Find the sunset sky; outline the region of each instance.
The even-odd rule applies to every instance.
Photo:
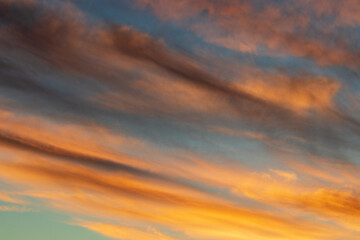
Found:
[[[0,240],[7,240],[228,240],[360,240],[360,0],[31,0],[0,0]]]

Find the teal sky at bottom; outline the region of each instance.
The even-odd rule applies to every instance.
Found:
[[[60,214],[45,211],[37,212],[6,212],[2,211],[0,214],[0,239],[3,240],[107,240],[109,239],[95,232],[90,231],[84,228],[67,224],[70,220],[69,218]]]

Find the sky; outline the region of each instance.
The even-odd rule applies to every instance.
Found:
[[[104,240],[108,239],[133,240],[355,240],[360,238],[360,0],[68,0],[0,0],[0,239],[7,240]]]

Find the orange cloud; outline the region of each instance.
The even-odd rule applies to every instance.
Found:
[[[61,209],[66,209],[88,215],[94,214],[99,217],[117,219],[119,220],[123,218],[136,220],[140,223],[150,223],[154,225],[166,226],[173,230],[180,231],[190,237],[202,239],[238,239],[238,236],[267,240],[272,239],[336,239],[340,236],[345,236],[352,240],[351,231],[342,230],[328,225],[274,212],[260,210],[255,208],[244,208],[228,201],[213,199],[201,193],[178,191],[178,188],[166,188],[161,184],[154,182],[144,182],[129,179],[115,175],[105,175],[101,173],[64,165],[60,167],[46,163],[42,164],[16,163],[1,163],[2,177],[11,181],[16,181],[22,184],[27,184],[33,188],[44,188],[48,190],[63,188],[68,194],[57,194],[53,196],[44,194],[30,194],[30,196],[43,198]],[[104,234],[118,234],[112,225]],[[244,182],[237,183],[238,188],[247,182],[247,177],[237,177]],[[236,183],[236,178],[227,172],[229,179]],[[141,234],[136,231],[127,234],[129,238],[135,234]],[[95,226],[85,225],[94,230],[101,230]],[[212,172],[207,172],[209,176],[214,176]],[[221,179],[221,175],[216,175]]]
[[[26,117],[14,112],[0,110],[0,141],[1,147],[0,176],[3,180],[25,190],[18,194],[0,193],[0,200],[15,204],[23,204],[16,196],[42,199],[51,209],[67,211],[70,216],[95,217],[97,221],[78,220],[75,224],[113,238],[130,239],[175,239],[154,229],[165,229],[185,238],[226,240],[245,239],[268,240],[356,240],[359,235],[359,193],[355,190],[359,185],[359,169],[353,165],[333,165],[326,161],[319,163],[287,162],[288,169],[278,169],[273,166],[267,170],[253,169],[218,158],[216,164],[210,162],[216,157],[207,155],[202,159],[174,149],[161,151],[150,147],[155,145],[86,121],[79,124],[63,124],[39,117]],[[259,71],[245,71],[238,81],[231,82],[217,77],[198,64],[192,57],[169,49],[163,41],[124,26],[88,26],[72,7],[63,14],[34,3],[28,8],[14,8],[9,1],[0,5],[0,14],[10,10],[17,14],[2,31],[0,47],[5,50],[8,43],[32,54],[63,73],[91,77],[97,84],[85,83],[103,91],[90,91],[86,99],[113,110],[178,119],[211,118],[207,123],[225,119],[237,124],[238,115],[259,126],[270,125],[269,130],[274,131],[272,123],[280,130],[290,129],[297,133],[297,127],[310,125],[312,113],[325,113],[334,107],[334,99],[341,86],[330,78],[304,75],[296,77]],[[324,54],[333,49],[323,42],[294,35],[294,29],[304,28],[310,23],[299,15],[291,16],[283,22],[283,13],[278,9],[269,7],[257,13],[249,1],[235,6],[229,0],[224,4],[219,1],[161,1],[146,1],[159,15],[170,6],[176,6],[176,19],[193,16],[205,10],[216,26],[229,32],[229,38],[246,36],[239,45],[234,41],[214,38],[219,45],[223,41],[243,51],[256,51],[257,44],[266,44],[271,49],[281,48],[297,56],[309,56],[324,64],[347,64],[358,58],[343,49]],[[283,142],[261,131],[238,131],[220,126],[209,129],[222,134],[245,137],[265,142]],[[25,29],[23,18],[30,10],[35,19]],[[1,206],[0,211],[22,211],[20,206]],[[39,85],[30,86],[35,95],[39,94]],[[324,129],[326,139],[333,124]],[[237,25],[245,30],[231,33]],[[141,159],[123,153],[144,155]],[[322,123],[306,129],[310,132]],[[44,18],[38,16],[39,11],[44,11]],[[309,143],[308,139],[292,138]],[[253,38],[256,45],[247,44]],[[57,97],[45,91],[47,97]],[[138,75],[129,73],[145,70]],[[259,20],[261,15],[270,21]],[[63,101],[68,97],[59,93]],[[329,115],[321,114],[324,120]]]
[[[163,225],[176,229],[187,218],[194,219],[180,229],[191,236],[209,237],[210,233],[206,233],[204,226],[211,226],[215,230],[210,235],[219,238],[230,239],[240,232],[233,227],[235,221],[235,226],[243,231],[245,227],[249,236],[267,239],[270,235],[274,238],[283,239],[280,235],[291,236],[295,233],[300,236],[311,239],[320,239],[308,227],[314,223],[304,223],[305,232],[301,236],[293,229],[302,219],[288,219],[279,213],[267,213],[257,209],[238,207],[232,202],[188,186],[180,181],[168,183],[167,178],[147,178],[146,183],[141,176],[129,174],[121,175],[114,173],[107,173],[93,169],[84,168],[69,161],[64,162],[52,161],[52,156],[42,156],[35,152],[19,151],[15,148],[7,150],[10,155],[15,156],[15,162],[7,161],[1,163],[0,168],[4,171],[0,174],[5,180],[27,184],[31,188],[48,189],[60,187],[66,191],[65,195],[57,194],[34,194],[24,195],[45,199],[60,209],[67,209],[72,212],[91,213],[105,217],[108,211],[113,212],[116,220],[117,214],[145,222]],[[158,174],[200,183],[206,186],[230,190],[233,194],[249,198],[270,206],[285,207],[316,216],[320,219],[324,218],[340,224],[354,230],[359,216],[351,217],[350,211],[357,208],[356,203],[357,195],[345,190],[337,190],[323,185],[318,181],[308,184],[299,183],[300,176],[284,170],[271,169],[267,172],[255,172],[247,168],[234,165],[226,166],[215,165],[201,160],[181,161],[175,160],[168,163],[150,163],[141,165],[141,168],[155,169]],[[3,112],[2,116],[3,120],[0,126],[3,130],[9,128],[17,134],[38,140],[42,139],[53,139],[53,143],[65,148],[74,148],[67,138],[73,139],[72,133],[77,132],[76,137],[82,141],[82,136],[87,136],[87,130],[82,127],[71,126],[71,131],[63,131],[61,126],[39,119],[28,120],[9,112]],[[98,146],[102,145],[84,137],[85,146],[72,150],[99,156],[106,156],[109,152]],[[258,229],[264,222],[277,228],[292,228],[288,234],[270,229]],[[104,138],[108,146],[114,145],[119,137],[105,132]],[[140,204],[154,210],[146,212],[138,212],[135,207]],[[106,203],[102,203],[97,193],[108,197]],[[315,232],[323,232],[328,226],[320,226]],[[325,175],[313,174],[318,179],[323,179]],[[95,131],[97,136],[101,136],[104,131]],[[338,183],[350,182],[348,177]],[[349,204],[351,199],[355,199],[352,208]],[[343,206],[333,204],[337,202],[344,202]],[[31,137],[35,132],[39,132],[39,136]],[[259,135],[244,134],[254,138]],[[301,173],[301,167],[296,167],[296,171]],[[108,151],[115,157],[117,152]],[[194,228],[189,224],[200,224]],[[309,174],[313,173],[308,170],[304,170]],[[266,141],[270,139],[259,138]],[[334,181],[333,177],[327,179]],[[254,221],[248,222],[249,218]]]
[[[0,192],[0,201],[7,202],[7,203],[20,204],[25,204],[27,203],[23,200],[18,198],[15,198],[6,192],[5,191],[1,191],[3,192]]]
[[[314,24],[311,19],[311,15],[313,10],[317,11],[319,15],[327,11],[333,14],[339,19],[338,23],[354,25],[358,24],[358,18],[356,12],[358,0],[348,0],[340,4],[335,1],[314,1],[296,2],[282,6],[271,3],[265,3],[262,9],[259,11],[251,1],[242,1],[234,3],[233,1],[202,1],[194,4],[192,1],[176,1],[162,0],[158,1],[150,0],[137,0],[139,7],[149,6],[155,13],[163,19],[173,19],[178,20],[187,19],[205,13],[208,21],[199,23],[191,23],[189,27],[210,42],[215,43],[236,50],[250,52],[256,52],[261,45],[265,45],[270,50],[270,54],[276,50],[277,54],[281,51],[294,56],[311,58],[321,65],[343,65],[358,68],[359,56],[356,48],[338,39],[333,39],[332,34],[327,34],[321,29],[317,29],[317,35],[326,35],[320,39],[316,36],[306,36],[297,32],[306,32],[306,29]],[[177,9],[176,15],[172,15],[170,9]],[[334,40],[336,47],[328,41]]]
[[[271,169],[270,170],[270,171],[288,180],[297,180],[297,177],[295,173],[288,172],[279,170]]]
[[[227,188],[237,194],[241,193],[241,196],[245,196],[268,205],[272,205],[281,208],[287,208],[295,210],[300,213],[310,214],[321,220],[327,219],[351,229],[358,230],[357,226],[360,219],[360,212],[358,212],[360,197],[356,191],[359,181],[354,180],[357,174],[353,166],[348,168],[353,168],[353,174],[351,178],[351,170],[347,170],[346,166],[340,168],[335,166],[332,170],[323,162],[315,176],[310,169],[298,168],[304,164],[295,165],[292,163],[294,170],[302,175],[298,176],[295,172],[290,172],[282,170],[270,169],[269,172],[254,172],[248,169],[242,168],[233,165],[228,167],[207,163],[200,161],[195,161],[191,165],[187,166],[183,164],[176,167],[180,172],[185,171],[184,176],[204,183],[223,188]],[[316,178],[308,181],[301,180],[306,173]],[[330,186],[321,182],[322,179],[329,180],[336,185]],[[330,171],[329,175],[319,174],[322,172],[321,166]],[[340,174],[338,178],[332,177],[334,172]]]
[[[27,212],[31,211],[31,209],[25,207],[13,206],[0,206],[0,212]]]
[[[267,135],[261,132],[247,131],[237,131],[232,129],[221,127],[212,127],[208,129],[211,131],[231,136],[235,136],[244,137],[268,143],[272,142],[273,143],[280,140],[278,140]]]
[[[271,74],[265,75],[257,73],[253,75],[250,73],[243,82],[235,83],[235,86],[243,91],[265,100],[289,109],[301,114],[313,109],[316,110],[324,110],[331,108],[333,104],[334,97],[340,88],[340,84],[326,77],[315,77],[303,75],[302,77],[298,77],[292,78],[288,76],[279,74]]]
[[[81,220],[77,220],[74,224],[88,229],[99,233],[105,236],[116,239],[127,240],[143,239],[152,240],[174,240],[175,238],[170,237],[163,234],[152,228],[148,229],[148,231],[139,230],[135,228],[103,223],[101,222],[93,222]]]

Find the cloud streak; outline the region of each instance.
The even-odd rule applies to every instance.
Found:
[[[354,240],[359,238],[360,209],[358,155],[360,132],[359,113],[355,111],[358,89],[352,80],[359,65],[357,34],[348,38],[351,29],[357,29],[359,22],[352,10],[358,1],[346,0],[342,6],[335,1],[233,1],[198,1],[147,0],[116,2],[93,1],[85,7],[82,1],[61,2],[26,0],[0,1],[0,191],[1,211],[24,211],[42,203],[40,209],[65,212],[70,219],[69,224],[87,229],[115,239],[138,239],[289,240]],[[156,31],[155,22],[168,31]],[[181,37],[172,32],[183,32]],[[134,20],[133,11],[139,15]]]
[[[282,52],[298,57],[310,58],[322,65],[343,65],[357,69],[359,60],[358,56],[359,49],[357,45],[350,44],[331,32],[322,29],[331,28],[331,24],[325,22],[324,26],[317,26],[311,15],[316,12],[319,24],[322,19],[331,16],[335,18],[335,25],[356,25],[356,17],[353,17],[352,6],[356,8],[357,1],[348,1],[337,10],[339,6],[335,1],[324,2],[308,1],[295,1],[285,2],[281,1],[277,4],[273,2],[265,3],[257,3],[263,7],[258,7],[256,3],[249,1],[225,1],[221,2],[209,1],[193,4],[189,1],[167,1],[139,0],[138,5],[143,8],[148,7],[162,19],[171,19],[180,20],[184,20],[184,24],[195,31],[207,41],[240,51],[255,52],[263,45],[273,52]],[[203,12],[207,21],[187,24],[186,19],[200,16]],[[169,9],[178,9],[177,14],[169,14]]]

